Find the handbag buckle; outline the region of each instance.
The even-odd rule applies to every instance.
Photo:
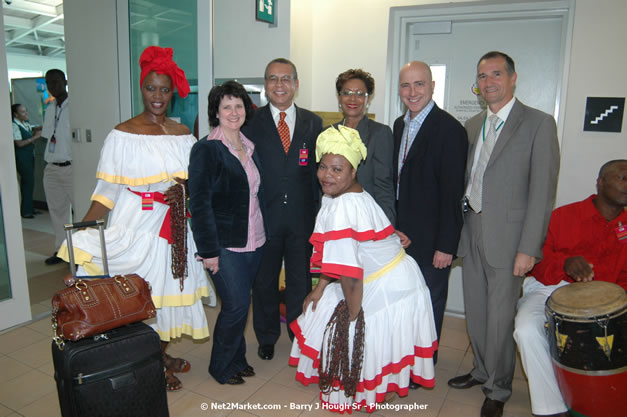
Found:
[[[75,284],[74,286],[78,291],[82,297],[82,299],[84,303],[88,303],[91,301],[92,297],[90,297],[90,292],[88,292],[89,287],[87,283],[86,282],[82,280],[78,280]]]

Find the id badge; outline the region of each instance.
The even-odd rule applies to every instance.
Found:
[[[145,211],[153,210],[154,196],[155,195],[151,192],[143,192],[141,193],[142,203],[142,210]]]
[[[55,151],[56,143],[56,139],[54,135],[53,134],[49,141],[48,148],[49,153],[54,153]]]
[[[618,240],[624,243],[627,243],[627,226],[623,225],[619,222],[619,226],[615,229]]]
[[[308,163],[308,153],[309,153],[308,149],[304,147],[306,145],[303,145],[303,148],[300,149],[299,154],[299,165],[302,166],[306,166]]]

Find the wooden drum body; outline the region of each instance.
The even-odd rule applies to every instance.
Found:
[[[589,417],[627,417],[627,293],[617,284],[600,281],[582,283],[574,283],[557,289],[547,301],[545,309],[548,323],[547,328],[553,365],[564,400],[573,413]]]

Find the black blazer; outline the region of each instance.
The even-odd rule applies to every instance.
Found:
[[[413,241],[406,251],[421,265],[432,265],[435,250],[455,255],[463,222],[460,202],[464,193],[464,180],[468,143],[466,131],[462,125],[449,114],[434,105],[421,127],[408,152],[400,177],[400,188],[397,203],[397,229],[407,235]],[[394,166],[395,184],[398,180],[398,158],[404,126],[403,115],[394,122]]]
[[[256,109],[254,116],[242,129],[243,133],[254,142],[263,168],[262,175],[262,182],[265,194],[267,234],[269,238],[280,234],[283,226],[287,224],[294,235],[308,238],[312,232],[319,204],[320,195],[316,172],[315,150],[316,140],[322,129],[322,119],[310,111],[296,107],[296,119],[293,137],[288,154],[285,154],[269,105]],[[308,159],[305,165],[299,165],[300,149],[307,149]]]
[[[240,162],[220,140],[209,140],[205,137],[194,144],[190,153],[189,176],[188,183],[190,198],[190,211],[192,215],[191,225],[199,256],[206,258],[211,258],[219,255],[220,249],[230,247],[242,247],[246,245],[248,236],[249,186],[246,173]],[[258,193],[259,203],[263,214],[264,210],[263,201],[263,184],[261,184]],[[259,170],[260,165],[257,154],[253,151],[253,160]]]

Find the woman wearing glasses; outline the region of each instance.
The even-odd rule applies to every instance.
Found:
[[[375,200],[382,209],[392,224],[395,224],[395,199],[393,179],[393,149],[394,145],[392,132],[389,127],[370,119],[366,116],[367,110],[374,91],[375,81],[369,73],[361,69],[350,69],[338,75],[336,82],[336,87],[338,99],[338,105],[344,116],[343,120],[333,126],[343,125],[357,130],[361,139],[366,147],[368,157],[361,162],[357,170],[357,181]]]

